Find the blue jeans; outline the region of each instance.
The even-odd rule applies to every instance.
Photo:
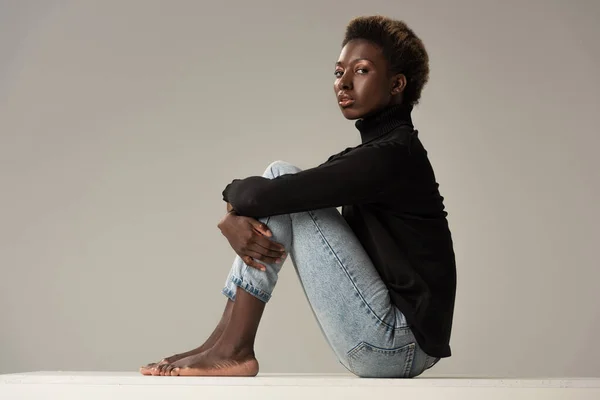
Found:
[[[282,244],[291,258],[304,291],[322,331],[341,364],[354,374],[361,377],[394,378],[416,377],[439,360],[429,356],[418,345],[404,316],[391,302],[388,290],[356,236],[336,208],[329,208],[261,218],[273,234],[272,240]],[[248,266],[238,256],[235,260],[222,293],[234,301],[237,287],[268,303],[277,282],[279,272],[283,264],[265,264],[268,268],[264,272]],[[276,161],[267,168],[263,176],[270,179],[286,174],[298,173],[300,169],[286,162]]]

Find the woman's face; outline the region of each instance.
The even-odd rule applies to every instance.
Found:
[[[335,68],[335,75],[334,90],[342,113],[346,118],[351,120],[365,117],[391,104],[401,101],[400,95],[405,85],[406,81],[403,75],[391,76],[388,70],[388,64],[380,47],[369,41],[361,39],[356,39],[347,43],[342,50]]]

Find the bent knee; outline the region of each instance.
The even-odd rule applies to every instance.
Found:
[[[290,174],[300,172],[301,170],[300,168],[288,162],[279,160],[273,162],[266,168],[264,176],[267,177],[275,177],[280,176],[286,174]]]

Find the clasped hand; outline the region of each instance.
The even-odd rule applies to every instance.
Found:
[[[286,254],[284,246],[269,239],[268,237],[273,237],[272,233],[267,226],[254,218],[241,216],[234,213],[227,213],[219,223],[218,226],[222,233],[227,239],[233,249],[247,265],[256,268],[265,272],[266,266],[257,261],[268,263],[281,263]]]

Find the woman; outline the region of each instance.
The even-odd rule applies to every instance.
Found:
[[[402,22],[379,16],[354,18],[348,25],[335,71],[334,89],[342,115],[355,121],[363,143],[332,156],[323,165],[303,171],[281,160],[270,164],[263,176],[234,180],[222,193],[228,212],[219,224],[219,228],[237,254],[223,291],[228,298],[222,318],[210,337],[198,348],[143,367],[140,372],[147,375],[184,375],[255,376],[259,368],[253,349],[256,332],[266,303],[270,298],[284,260],[289,253],[319,325],[340,362],[350,371],[359,377],[415,377],[450,353],[449,341],[453,314],[456,280],[454,251],[443,203],[427,154],[413,127],[411,113],[428,78],[428,56],[420,39]],[[336,210],[342,205],[342,215]]]

